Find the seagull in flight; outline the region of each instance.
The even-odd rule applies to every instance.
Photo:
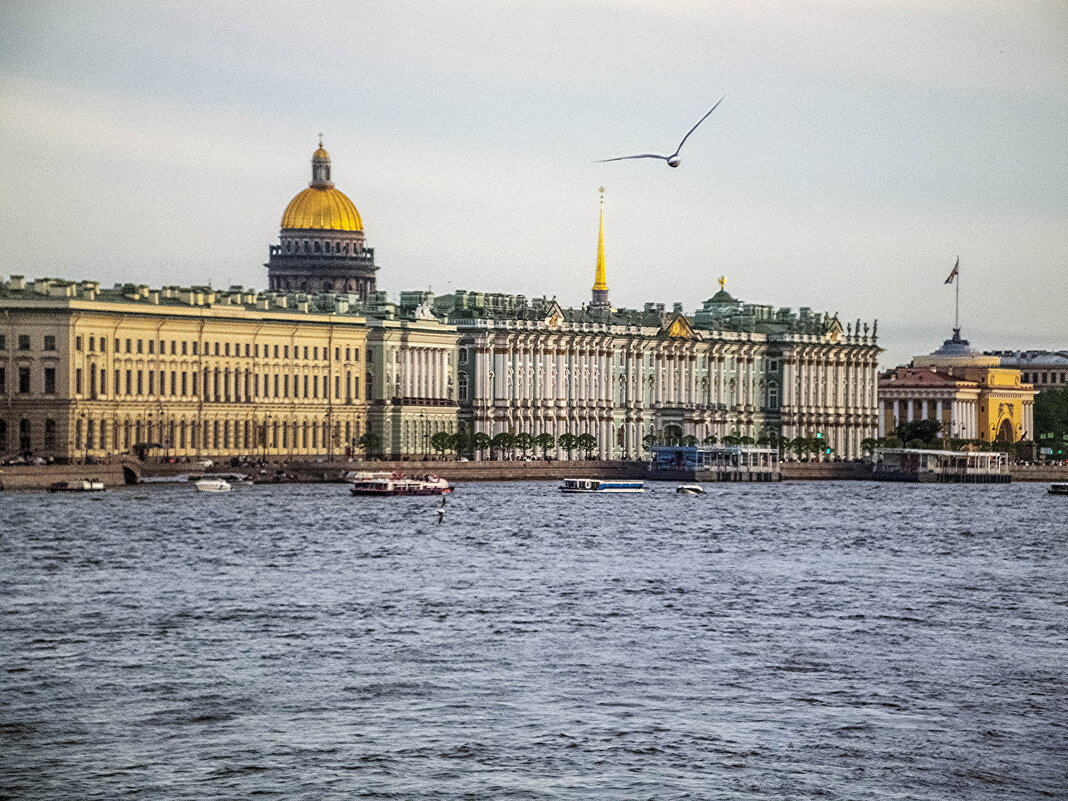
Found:
[[[683,138],[675,152],[669,156],[654,154],[643,154],[600,160],[597,163],[634,159],[647,158],[652,158],[665,160],[670,167],[675,168],[679,166],[680,162],[679,153],[683,145],[687,139],[700,124],[715,110],[725,97],[724,96],[691,128]]]

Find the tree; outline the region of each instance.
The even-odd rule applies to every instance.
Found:
[[[642,439],[643,444],[646,449],[651,449],[655,445],[659,444],[659,440],[658,436],[654,432],[649,434],[645,435]]]
[[[743,445],[750,445],[754,444],[754,439],[750,436],[746,435],[738,438],[738,444]]]
[[[534,445],[534,437],[530,434],[526,432],[521,432],[514,436],[514,446],[519,449],[524,457],[526,456],[526,452]]]
[[[682,438],[682,444],[687,447],[693,447],[697,445],[698,441],[697,437],[692,435],[688,435]]]
[[[544,458],[548,458],[548,453],[555,445],[555,437],[546,431],[537,435],[534,439],[533,444],[542,450],[542,454]]]
[[[871,455],[877,447],[880,447],[880,440],[872,438],[864,438],[860,444],[861,448],[866,454]]]
[[[363,448],[366,454],[370,455],[379,451],[382,443],[381,438],[377,433],[367,431],[357,439],[357,444]]]
[[[515,436],[508,432],[501,432],[493,437],[490,443],[491,451],[491,458],[495,452],[499,453],[510,450],[515,446]]]
[[[941,422],[931,419],[904,421],[897,426],[896,433],[898,438],[902,441],[908,443],[908,447],[930,447],[937,446]],[[912,443],[918,440],[920,444],[916,445]]]
[[[597,446],[597,441],[595,436],[589,433],[584,433],[576,437],[575,444],[578,449],[587,453],[588,457]]]
[[[568,457],[570,460],[571,453],[577,445],[577,438],[572,434],[568,432],[565,432],[558,437],[558,445],[568,453]]]
[[[717,444],[718,438],[714,435],[708,435],[703,441],[703,445],[713,446]]]
[[[460,428],[451,437],[452,441],[451,448],[459,455],[469,451],[471,446],[471,437],[468,431],[464,428]]]
[[[723,438],[723,444],[730,446],[738,445],[740,442],[740,438],[735,435],[728,435]]]
[[[491,446],[491,439],[488,434],[481,432],[477,432],[471,436],[471,442],[473,451],[479,453],[480,459],[485,450]]]
[[[1035,443],[1038,447],[1051,449],[1050,458],[1057,461],[1065,459],[1068,454],[1068,388],[1055,390],[1046,390],[1039,393],[1034,399],[1034,431]]]
[[[450,450],[453,446],[453,436],[447,432],[441,431],[436,433],[431,437],[430,442],[433,449],[439,452],[442,458],[444,458],[446,451]]]

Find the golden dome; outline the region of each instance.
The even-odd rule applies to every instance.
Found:
[[[329,159],[329,155],[327,151],[323,148],[321,142],[319,147],[313,154],[313,158]]]
[[[281,222],[282,229],[315,229],[363,232],[362,220],[354,204],[343,192],[332,187],[322,187],[310,186],[293,198],[285,209]]]

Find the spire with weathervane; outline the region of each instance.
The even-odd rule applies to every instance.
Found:
[[[604,233],[604,214],[603,210],[604,200],[604,188],[600,187],[600,221],[595,278],[592,290],[591,309],[608,311],[611,307],[608,296],[608,289],[605,276]]]

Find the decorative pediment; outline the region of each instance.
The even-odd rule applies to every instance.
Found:
[[[689,340],[697,339],[698,337],[696,333],[685,316],[681,314],[676,314],[665,324],[661,331],[661,335],[667,338]]]
[[[547,306],[544,312],[543,321],[550,327],[559,327],[565,320],[564,312],[556,300],[552,300]]]
[[[842,335],[844,330],[836,314],[835,316],[829,318],[825,324],[824,328],[824,332],[832,342],[838,342]]]

